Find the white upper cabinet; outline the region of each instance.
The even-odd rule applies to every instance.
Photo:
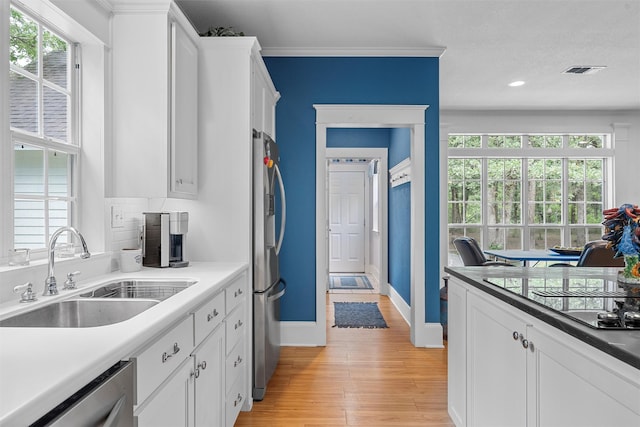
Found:
[[[260,55],[252,55],[252,76],[251,80],[252,88],[252,124],[254,129],[265,132],[275,140],[275,107],[280,95],[275,89],[262,59]]]
[[[207,211],[207,222],[213,224],[207,246],[198,249],[203,253],[208,253],[217,260],[241,260],[252,263],[251,247],[252,243],[252,189],[253,129],[266,132],[275,139],[275,109],[279,94],[274,87],[260,53],[260,46],[256,37],[201,37],[199,47],[199,156],[201,169],[199,195],[199,202],[212,208]],[[223,205],[225,209],[214,208]]]
[[[198,53],[197,46],[189,36],[183,27],[176,22],[172,22],[171,77],[171,157],[170,194],[175,197],[186,196],[195,196],[197,192],[197,175],[198,103]]]
[[[109,195],[116,197],[135,197],[158,198],[166,197],[197,198],[198,98],[198,36],[178,7],[172,2],[167,1],[164,7],[155,2],[152,8],[139,3],[118,2],[115,7],[112,20],[113,142],[111,151],[112,175],[107,183]]]

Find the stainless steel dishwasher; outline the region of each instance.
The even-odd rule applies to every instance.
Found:
[[[111,427],[129,427],[134,425],[133,412],[133,379],[134,367],[132,362],[121,361],[113,366],[37,421],[31,426],[53,426],[60,427],[64,426]]]

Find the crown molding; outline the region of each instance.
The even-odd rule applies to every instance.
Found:
[[[157,12],[166,12],[172,7],[172,0],[99,0],[103,7],[110,7],[111,11],[115,13],[135,13],[142,12],[146,13]]]
[[[342,48],[294,47],[263,47],[261,52],[263,57],[437,57],[441,57],[447,49],[444,47],[433,46],[435,47],[411,48],[370,48],[364,47]]]

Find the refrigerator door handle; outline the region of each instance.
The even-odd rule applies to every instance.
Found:
[[[277,164],[275,164],[275,174],[277,177],[280,191],[281,199],[281,205],[282,209],[281,218],[280,233],[278,241],[276,247],[276,255],[278,255],[280,251],[284,235],[286,223],[286,198],[284,186],[281,174],[279,168]]]
[[[285,281],[282,279],[280,279],[280,283],[282,283],[282,289],[275,294],[268,297],[268,301],[274,301],[282,297],[285,293],[287,285]]]

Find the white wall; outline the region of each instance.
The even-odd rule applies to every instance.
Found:
[[[88,30],[105,44],[109,43],[109,11],[102,6],[100,1],[57,0],[56,0],[51,0],[51,2],[62,10],[68,15]]]

